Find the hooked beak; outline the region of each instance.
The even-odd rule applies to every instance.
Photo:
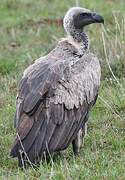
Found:
[[[87,25],[95,23],[104,23],[104,20],[102,16],[94,12],[91,12],[87,13],[83,13],[78,16],[74,19],[74,24],[76,28],[81,29],[82,29]]]
[[[91,16],[93,23],[103,23],[104,25],[104,19],[101,15],[97,14],[94,12],[95,13],[91,13]]]

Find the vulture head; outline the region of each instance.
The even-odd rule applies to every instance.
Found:
[[[65,30],[68,34],[73,35],[74,31],[82,32],[84,27],[87,25],[94,23],[104,23],[104,21],[103,17],[95,12],[91,12],[90,10],[84,8],[78,7],[74,7],[70,9],[69,10],[66,14],[64,18],[64,19],[63,23],[64,27]]]
[[[69,10],[66,14],[63,22],[64,28],[68,35],[70,35],[71,39],[73,40],[72,43],[73,44],[78,47],[79,47],[78,49],[79,53],[79,57],[82,57],[85,52],[89,49],[89,39],[87,35],[84,31],[84,27],[90,24],[95,23],[104,23],[104,21],[103,17],[95,12],[91,12],[90,10],[84,8],[78,7],[74,7],[70,9]],[[78,43],[77,45],[75,44]]]

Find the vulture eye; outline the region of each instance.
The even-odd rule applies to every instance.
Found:
[[[83,13],[81,14],[83,18],[84,17],[88,16],[88,13]]]

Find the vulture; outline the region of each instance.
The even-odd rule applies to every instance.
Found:
[[[73,151],[75,154],[79,153],[85,133],[87,120],[88,120],[89,112],[96,101],[100,84],[101,69],[99,61],[97,57],[89,51],[89,41],[88,36],[85,31],[86,26],[93,23],[104,23],[104,20],[102,16],[85,8],[77,7],[72,7],[67,12],[63,20],[63,25],[66,32],[67,36],[59,41],[55,48],[48,54],[38,59],[24,71],[23,76],[20,82],[16,103],[16,110],[14,123],[16,128],[16,135],[10,154],[13,158],[18,157],[19,166],[22,167],[28,164],[36,165],[40,163],[44,154],[52,155],[55,152],[65,150],[72,142]]]

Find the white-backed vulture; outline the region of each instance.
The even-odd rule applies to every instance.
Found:
[[[84,30],[84,26],[94,23],[103,23],[104,21],[103,17],[94,12],[91,12],[90,10],[78,7],[72,7],[66,14],[64,18],[64,28],[67,34],[66,38],[61,40],[53,50],[47,55],[36,60],[34,64],[30,65],[24,72],[22,79],[19,86],[19,90],[17,98],[15,120],[15,124],[17,132],[17,135],[11,150],[11,157],[17,157],[19,161],[19,165],[22,166],[28,161],[34,164],[39,162],[44,152],[52,154],[54,152],[64,150],[72,143],[74,153],[78,153],[81,146],[83,137],[85,133],[85,126],[88,119],[88,114],[95,102],[97,98],[100,81],[101,72],[98,58],[93,54],[89,52],[89,42],[88,37]]]

